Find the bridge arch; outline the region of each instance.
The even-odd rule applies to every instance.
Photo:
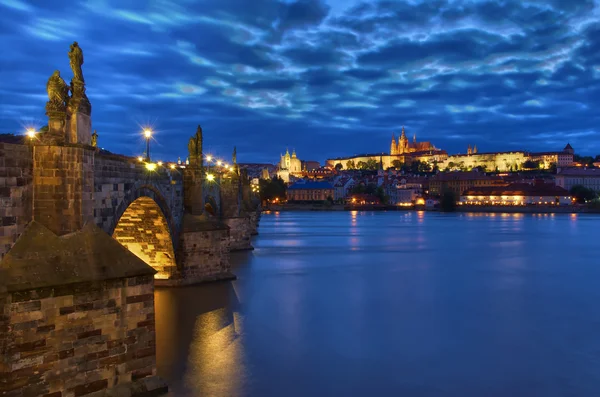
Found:
[[[113,224],[110,228],[109,232],[116,240],[141,259],[151,266],[158,272],[154,278],[161,279],[168,279],[177,272],[175,253],[176,247],[176,228],[166,200],[159,190],[153,186],[143,185],[131,191],[118,206]]]

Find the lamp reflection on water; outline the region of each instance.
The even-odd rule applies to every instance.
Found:
[[[241,318],[238,312],[232,312],[226,308],[221,308],[204,314],[198,318],[195,325],[193,341],[190,346],[190,353],[188,359],[188,368],[185,378],[186,386],[200,395],[213,396],[232,396],[241,395],[245,381],[246,371],[244,364],[243,344],[240,337],[242,333]]]

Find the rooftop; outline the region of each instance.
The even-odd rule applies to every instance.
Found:
[[[307,190],[328,189],[333,189],[333,185],[329,182],[321,181],[309,181],[311,182],[297,183],[296,183],[288,187],[288,190]]]
[[[565,175],[563,176],[570,176],[593,177],[600,177],[600,169],[596,168],[565,168],[560,171],[557,176]]]

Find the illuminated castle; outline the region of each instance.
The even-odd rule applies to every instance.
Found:
[[[413,142],[409,142],[406,136],[404,127],[402,127],[401,135],[397,142],[393,133],[390,151],[390,155],[395,155],[434,150],[437,149],[429,142],[417,142],[416,137],[416,133],[413,137]]]

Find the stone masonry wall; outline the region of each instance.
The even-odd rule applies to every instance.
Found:
[[[136,160],[122,156],[97,155],[95,163],[95,196],[94,213],[95,223],[108,233],[112,235],[121,215],[126,211],[127,207],[138,198],[144,196],[152,198],[157,204],[167,219],[173,242],[176,246],[183,218],[183,177],[179,170],[171,170],[164,167],[159,167],[154,171],[147,170],[142,163]]]
[[[220,184],[221,194],[221,214],[223,218],[231,218],[240,216],[241,194],[239,180],[236,178],[223,179]]]
[[[79,147],[41,146],[36,145],[33,149],[33,219],[38,221],[58,235],[63,235],[81,229],[86,222],[92,219],[93,209],[94,159],[94,151]]]
[[[181,285],[192,284],[209,281],[229,279],[234,278],[231,272],[231,267],[229,259],[229,244],[230,242],[228,229],[222,229],[188,232],[182,234],[179,252],[179,257],[182,264],[182,277],[178,280],[174,280],[170,283],[160,283],[160,285]]]
[[[100,396],[109,396],[107,388],[112,388],[110,395],[141,395],[150,389],[165,388],[156,379],[154,309],[154,287],[152,275],[92,283],[84,283],[10,293],[0,297],[0,395],[8,397],[45,396],[49,397]]]
[[[121,217],[115,229],[113,236],[116,240],[157,271],[156,278],[171,278],[177,271],[174,250],[166,219],[157,204],[151,199],[147,197],[140,197],[132,203]]]
[[[32,218],[32,167],[33,163],[31,146],[4,143],[0,143],[0,259],[10,249]]]
[[[235,251],[250,250],[254,249],[251,243],[251,237],[254,229],[252,220],[248,215],[243,217],[229,218],[223,219],[223,222],[229,226],[230,230],[230,250]]]

